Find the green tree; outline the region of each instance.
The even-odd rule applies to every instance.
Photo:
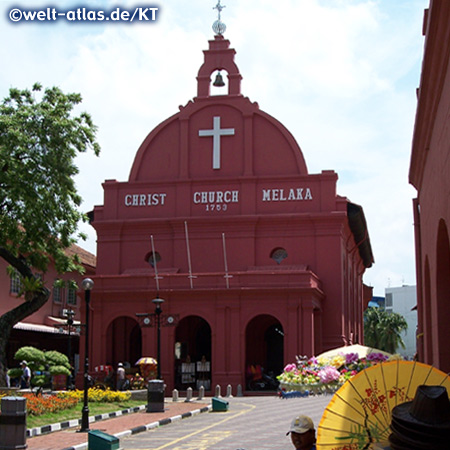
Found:
[[[81,199],[77,192],[74,179],[79,170],[74,163],[77,154],[92,149],[97,156],[101,148],[96,140],[96,127],[87,113],[74,114],[73,110],[81,101],[81,96],[75,93],[65,94],[57,87],[42,89],[41,84],[35,84],[31,90],[10,89],[9,94],[0,105],[0,256],[21,275],[23,286],[23,302],[5,313],[0,318],[0,385],[5,385],[6,346],[13,326],[39,309],[49,299],[50,291],[33,271],[45,272],[51,262],[59,273],[77,271],[82,272],[82,267],[76,255],[68,255],[65,250],[84,236],[78,232],[79,222],[88,219],[79,210]]]
[[[404,317],[397,313],[387,312],[376,307],[369,307],[364,313],[364,341],[367,346],[373,347],[390,353],[394,353],[398,347],[406,348],[401,335],[402,332],[407,330],[408,325]]]

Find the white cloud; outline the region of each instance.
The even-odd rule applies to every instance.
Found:
[[[236,61],[243,76],[242,92],[289,129],[302,148],[310,174],[333,168],[339,175],[338,193],[363,206],[368,224],[376,264],[366,272],[365,281],[374,286],[376,295],[383,294],[386,285],[414,284],[414,254],[411,199],[416,193],[408,184],[407,177],[415,109],[415,89],[419,82],[423,39],[421,32],[423,9],[428,6],[428,0],[262,0],[257,2],[226,0],[222,18],[227,25],[226,35],[237,52]],[[56,23],[43,26],[38,24],[11,25],[4,16],[11,3],[1,0],[0,39],[8,44],[1,47],[0,95],[5,96],[10,86],[25,87],[39,80],[45,85],[59,85],[65,90],[83,93],[83,109],[90,112],[98,127],[102,152],[99,158],[86,154],[78,158],[81,171],[77,180],[86,211],[103,202],[102,181],[113,178],[126,182],[137,149],[150,131],[196,95],[196,74],[203,60],[203,51],[212,37],[211,24],[216,18],[213,8],[217,1],[193,0],[186,2],[167,0],[159,2],[159,19],[155,24],[133,25],[108,24],[100,25]],[[82,6],[111,7],[117,5],[107,1],[86,1]],[[87,248],[95,252],[95,234],[89,226],[82,227],[91,236]],[[64,1],[66,7],[81,4]],[[136,6],[130,0],[122,5]]]

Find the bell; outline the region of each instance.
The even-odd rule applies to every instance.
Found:
[[[213,81],[213,85],[217,87],[221,87],[225,86],[225,84],[223,80],[222,76],[220,72],[218,72],[216,76],[216,78],[214,82]]]

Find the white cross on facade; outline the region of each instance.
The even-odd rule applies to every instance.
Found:
[[[220,169],[220,140],[221,136],[227,136],[235,134],[235,128],[220,129],[220,117],[213,117],[213,129],[207,130],[199,130],[199,137],[213,137],[213,169]]]

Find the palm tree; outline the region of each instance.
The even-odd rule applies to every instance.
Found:
[[[388,312],[375,307],[369,307],[364,314],[364,337],[366,345],[383,350],[389,353],[394,353],[398,347],[406,348],[401,335],[401,333],[407,329],[407,323],[404,317],[397,313]]]

